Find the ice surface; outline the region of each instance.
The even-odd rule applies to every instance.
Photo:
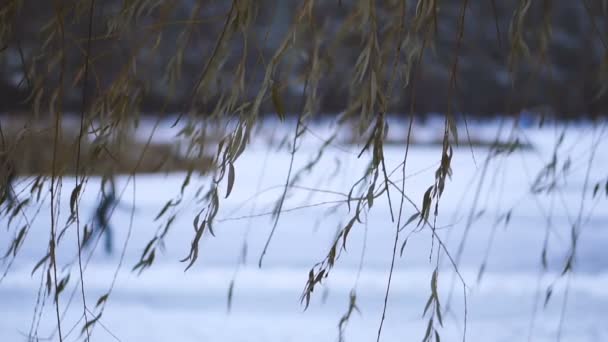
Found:
[[[201,206],[191,201],[183,205],[166,240],[166,249],[151,268],[139,276],[131,271],[146,244],[163,221],[152,221],[166,201],[177,196],[184,174],[137,176],[134,181],[125,176],[118,179],[118,189],[124,189],[122,205],[112,216],[116,246],[121,246],[131,231],[123,263],[104,314],[95,328],[92,341],[221,341],[337,341],[339,320],[348,308],[349,293],[355,289],[360,313],[354,313],[345,331],[346,341],[374,341],[378,330],[389,271],[395,231],[385,197],[377,199],[366,223],[355,225],[333,271],[322,288],[315,290],[310,307],[305,312],[299,301],[310,268],[325,257],[337,230],[352,216],[344,204],[329,214],[330,204],[297,209],[301,205],[342,200],[344,196],[293,188],[283,208],[291,210],[283,213],[261,270],[256,263],[272,226],[271,215],[246,216],[270,212],[281,193],[291,156],[285,149],[269,149],[259,139],[236,163],[236,180],[232,195],[222,202],[214,237],[204,235],[197,264],[184,274],[185,264],[178,261],[186,256],[193,234],[192,219]],[[588,162],[593,146],[598,145],[589,178],[590,184],[606,179],[608,141],[589,125],[569,127],[559,155],[560,163],[571,157],[570,173],[555,197],[530,195],[530,186],[541,166],[549,162],[561,128],[523,129],[515,132],[521,140],[531,142],[534,149],[514,154],[504,163],[491,163],[474,213],[484,213],[472,223],[459,268],[467,284],[467,341],[544,341],[557,340],[566,285],[570,285],[561,336],[562,341],[608,341],[608,256],[608,206],[605,194],[593,199],[588,188],[581,218],[584,225],[578,242],[575,271],[571,277],[559,278],[570,246],[571,225],[577,221]],[[429,262],[430,249],[438,250],[427,230],[410,235],[403,257],[397,259],[381,341],[422,340],[427,320],[421,315],[430,291],[430,277],[436,261]],[[50,213],[47,202],[39,213],[36,206],[27,207],[27,215],[35,224],[13,265],[0,285],[0,341],[22,341],[30,329],[42,273],[31,274],[32,267],[44,254],[48,244]],[[488,149],[468,148],[465,144],[454,151],[452,179],[447,185],[437,221],[438,234],[455,255],[467,221]],[[313,172],[300,179],[298,186],[346,193],[370,160],[369,153],[356,160],[360,147],[337,143],[329,148]],[[438,286],[444,307],[453,288],[449,312],[440,331],[443,341],[462,340],[464,324],[463,289],[446,257],[442,257]],[[437,146],[413,146],[407,164],[406,194],[420,207],[424,191],[432,184],[441,153]],[[121,255],[105,256],[100,248],[86,267],[84,277],[87,304],[92,311],[99,296],[107,292]],[[306,134],[294,161],[296,170],[314,157],[322,137],[329,137],[330,129],[320,124],[311,128],[316,135]],[[82,220],[90,220],[96,204],[99,179],[92,178],[86,185],[81,204]],[[52,335],[56,323],[53,300],[47,298],[38,332],[41,340]],[[57,256],[61,265],[75,260],[76,242],[74,229],[67,229]],[[64,336],[82,317],[82,301],[78,291],[62,322]],[[404,146],[385,146],[387,169],[394,170],[403,158]],[[481,138],[490,139],[496,136],[497,124],[473,124],[468,128]],[[73,179],[63,179],[61,222],[65,222]],[[74,266],[68,288],[59,300],[62,312],[80,279]],[[548,234],[547,272],[540,273],[541,248]],[[432,124],[416,127],[420,136],[432,136],[440,127]],[[390,135],[395,138],[406,134],[405,124],[391,124]],[[236,269],[245,236],[248,252],[246,265]],[[205,177],[194,178],[185,198],[192,195],[196,185],[209,183]],[[512,214],[508,228],[495,222],[511,208]],[[235,279],[231,311],[227,310],[228,286]],[[81,340],[81,324],[63,340]],[[487,264],[482,280],[477,282],[479,267],[487,256]],[[415,211],[406,201],[403,217],[407,220]],[[546,288],[553,285],[551,300],[543,307]],[[9,234],[1,233],[1,248],[8,246]],[[293,134],[293,124],[274,133]],[[552,229],[547,234],[547,216],[552,216]],[[24,188],[29,180],[20,178],[18,187]],[[163,130],[160,139],[170,139],[171,134]],[[398,207],[398,195],[393,191],[393,205]],[[135,207],[132,226],[130,206],[134,201]],[[391,177],[400,184],[400,170]],[[401,233],[400,246],[410,226]],[[364,244],[363,267],[358,277]],[[338,177],[332,174],[339,165]]]

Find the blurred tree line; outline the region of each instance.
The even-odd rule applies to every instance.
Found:
[[[88,91],[92,98],[114,91],[113,101],[126,101],[143,113],[177,112],[189,109],[202,69],[210,70],[205,76],[209,83],[196,94],[199,113],[209,112],[234,85],[235,71],[245,59],[245,97],[254,98],[264,80],[266,67],[288,32],[302,2],[283,0],[236,1],[252,8],[246,12],[251,23],[242,34],[234,34],[218,46],[233,5],[232,1],[199,1],[99,0],[89,21],[89,2],[74,0],[2,0],[0,7],[0,112],[27,110],[36,105],[46,113],[56,84],[63,83],[62,106],[65,111],[81,111],[82,85],[87,52],[90,66]],[[606,41],[608,6],[606,0],[569,0],[405,1],[373,1],[379,41],[390,48],[394,33],[389,27],[393,17],[404,6],[402,20],[406,32],[420,16],[420,11],[430,7],[434,14],[424,33],[418,33],[418,42],[405,43],[396,55],[383,51],[385,79],[395,74],[396,80],[391,87],[390,112],[443,113],[449,111],[479,116],[518,112],[523,109],[546,112],[564,117],[605,114],[608,104],[603,92],[607,55]],[[299,31],[292,49],[286,52],[274,74],[282,86],[277,92],[286,113],[300,111],[306,79],[302,75],[312,62],[311,50],[317,48],[322,76],[317,83],[318,102],[315,107],[321,114],[345,111],[357,95],[351,84],[353,68],[365,44],[364,32],[358,28],[362,1],[326,0],[314,2],[311,12],[317,32]],[[393,65],[392,58],[405,59],[422,46],[426,49],[416,70],[405,70],[407,63]],[[274,112],[276,105],[267,97],[260,106],[261,112]],[[414,76],[417,80],[415,96],[408,95],[405,86]],[[448,93],[456,59],[457,69],[453,96]],[[63,32],[57,31],[57,21],[62,22]]]

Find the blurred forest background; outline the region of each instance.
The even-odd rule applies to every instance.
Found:
[[[450,111],[476,116],[516,113],[524,109],[570,118],[586,115],[596,116],[606,112],[608,102],[601,89],[607,62],[605,39],[608,28],[608,4],[602,0],[545,0],[539,1],[468,1],[461,44],[457,48],[462,7],[462,1],[430,2],[435,15],[428,31],[433,37],[416,71],[418,79],[414,113],[444,113]],[[130,1],[100,0],[93,12],[90,69],[92,83],[88,91],[95,96],[107,92],[128,65],[138,70],[131,79],[137,92],[124,94],[138,103],[143,113],[180,112],[190,101],[191,92],[200,71],[211,57],[231,7],[231,1]],[[47,98],[36,90],[57,84],[59,78],[58,55],[51,53],[57,39],[52,23],[60,6],[65,19],[65,66],[63,110],[77,112],[81,110],[83,68],[88,39],[88,1],[26,1],[4,0],[0,10],[3,26],[0,30],[0,111],[17,113],[30,108],[37,95]],[[304,79],[297,73],[311,64],[310,48],[318,37],[323,76],[318,85],[318,113],[338,113],[345,110],[354,95],[350,83],[352,70],[364,44],[363,30],[358,30],[354,8],[361,5],[356,0],[315,1],[312,11],[318,33],[298,32],[297,48],[288,50],[278,70],[282,85],[280,94],[287,113],[300,111]],[[265,66],[279,48],[301,2],[260,0],[256,4],[255,17],[246,33],[248,50],[246,56],[247,97],[255,97],[264,79]],[[213,66],[213,86],[205,86],[201,107],[209,109],[233,86],[234,72],[243,57],[243,36],[235,35],[227,42],[225,58],[216,58],[223,65]],[[392,39],[387,18],[399,9],[401,1],[376,1],[379,41]],[[389,109],[392,113],[409,113],[411,104],[403,85],[408,71],[396,70],[402,82],[396,82]],[[454,101],[448,94],[450,74],[456,48],[459,56]],[[406,1],[405,26],[415,20],[417,1]],[[261,113],[276,111],[271,102],[266,98],[261,107]],[[129,19],[127,29],[117,22],[121,15]],[[524,17],[517,18],[517,10],[523,7]],[[383,72],[389,75],[394,71],[387,66]],[[405,48],[400,52],[405,56],[412,52]],[[521,35],[523,41],[514,41],[515,35]],[[126,62],[135,57],[135,64]]]

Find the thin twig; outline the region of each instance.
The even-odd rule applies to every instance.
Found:
[[[304,114],[303,109],[298,116],[295,130],[294,135],[289,167],[286,179],[283,193],[280,199],[278,207],[276,212],[276,216],[274,221],[273,226],[258,261],[258,267],[262,267],[263,258],[267,252],[269,245],[277,227],[283,206],[288,190],[292,172],[295,155],[297,148],[297,139],[300,133],[300,123]],[[307,78],[304,85],[303,93],[305,93],[308,87],[308,78]]]

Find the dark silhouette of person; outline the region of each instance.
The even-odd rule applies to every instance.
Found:
[[[118,203],[115,193],[115,187],[113,178],[103,178],[101,188],[102,197],[95,211],[93,231],[104,236],[104,249],[107,255],[112,254],[113,248],[113,236],[110,224],[110,217],[112,212]]]

